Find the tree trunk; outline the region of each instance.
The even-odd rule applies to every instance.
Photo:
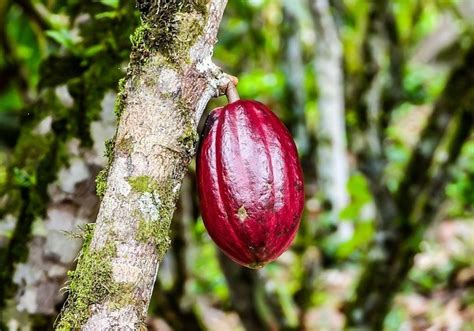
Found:
[[[229,79],[211,61],[212,51],[221,18],[226,4],[226,0],[212,0],[208,2],[200,1],[185,2],[138,1],[137,5],[142,14],[142,24],[131,38],[133,46],[131,60],[126,79],[122,84],[116,106],[120,119],[111,156],[106,183],[99,183],[104,193],[94,231],[85,234],[85,243],[80,255],[77,268],[71,275],[68,298],[57,329],[81,328],[86,330],[125,329],[144,329],[147,310],[159,263],[171,242],[168,233],[181,183],[189,162],[194,153],[198,138],[196,128],[204,108],[211,97],[221,94]]]
[[[347,204],[349,199],[346,188],[349,175],[349,168],[347,154],[347,149],[344,108],[344,96],[342,62],[342,46],[334,19],[331,14],[328,0],[310,0],[310,8],[312,13],[316,35],[316,44],[315,67],[318,90],[318,110],[319,118],[317,130],[318,148],[318,181],[321,190],[330,205],[330,210],[333,218],[337,219],[339,213]],[[344,238],[350,237],[352,233],[351,223],[343,222],[339,228],[340,235]]]

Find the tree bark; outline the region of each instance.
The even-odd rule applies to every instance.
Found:
[[[86,233],[85,243],[69,285],[69,295],[57,329],[81,328],[85,330],[134,329],[145,329],[145,318],[159,264],[170,243],[168,233],[181,183],[189,162],[194,153],[198,138],[196,128],[202,113],[210,98],[222,94],[229,80],[211,61],[212,51],[221,18],[226,4],[225,0],[179,2],[138,1],[137,5],[142,14],[142,24],[131,38],[133,46],[128,74],[117,99],[117,112],[120,118],[107,177],[107,182],[93,234]]]

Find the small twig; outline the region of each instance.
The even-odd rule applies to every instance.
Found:
[[[237,90],[236,85],[238,84],[238,80],[237,77],[229,75],[229,80],[225,93],[229,103],[232,103],[237,101],[240,100],[240,97]]]

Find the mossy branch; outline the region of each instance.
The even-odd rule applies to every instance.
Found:
[[[197,124],[209,99],[222,94],[230,78],[211,62],[211,57],[219,24],[226,4],[226,0],[162,1],[138,1],[137,6],[141,12],[141,24],[131,37],[132,49],[129,66],[125,79],[120,81],[115,109],[120,121],[114,140],[108,144],[109,166],[96,181],[103,197],[94,232],[89,244],[84,247],[76,269],[72,274],[68,302],[58,323],[58,328],[80,328],[86,330],[107,330],[111,324],[121,329],[138,329],[143,328],[157,270],[161,259],[170,245],[169,230],[181,183],[197,144]],[[90,300],[80,299],[91,289],[100,289],[105,282],[107,291],[98,291],[99,295]]]

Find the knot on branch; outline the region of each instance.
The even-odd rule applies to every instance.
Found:
[[[211,97],[218,97],[226,94],[226,90],[231,82],[234,86],[238,84],[238,78],[223,72],[223,70],[212,62],[212,60],[208,58],[203,61],[199,62],[196,67],[198,71],[206,77],[208,84],[208,86],[212,89],[212,93]]]
[[[207,87],[198,102],[196,108],[195,119],[195,123],[199,123],[199,121],[206,106],[210,99],[225,95],[227,90],[230,85],[237,85],[238,79],[235,77],[228,74],[224,73],[222,69],[213,63],[209,56],[205,58],[205,59],[196,63],[196,69],[199,73],[206,81]]]

